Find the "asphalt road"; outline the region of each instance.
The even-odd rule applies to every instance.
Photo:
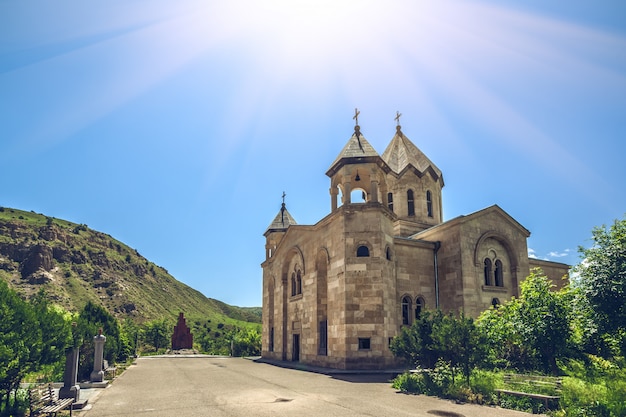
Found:
[[[511,417],[528,417],[528,414],[504,409],[466,404],[460,404],[421,395],[408,395],[397,393],[383,375],[349,374],[327,375],[294,369],[288,369],[241,358],[196,357],[192,358],[179,357],[167,358],[138,358],[137,364],[130,367],[109,386],[90,399],[90,409],[74,414],[83,417],[135,416],[192,417],[200,416],[233,417],[270,416],[274,417],[291,416],[303,417],[314,416],[334,417],[367,416],[481,417],[486,416]]]

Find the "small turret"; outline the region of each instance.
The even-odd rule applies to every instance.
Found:
[[[266,238],[266,258],[269,259],[272,255],[290,225],[294,225],[298,224],[286,208],[285,199],[286,195],[283,191],[281,208],[280,210],[272,222],[266,230],[264,234]]]

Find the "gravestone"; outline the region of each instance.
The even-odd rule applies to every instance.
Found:
[[[178,322],[174,327],[174,331],[171,340],[172,346],[172,350],[188,349],[192,349],[193,341],[193,337],[188,326],[186,325],[186,321],[182,312],[179,313]]]
[[[77,378],[79,358],[79,349],[75,347],[68,350],[66,354],[66,364],[64,374],[64,385],[60,389],[59,394],[59,398],[73,398],[76,403],[79,399],[80,395],[80,387],[77,382]]]
[[[102,328],[100,328],[98,334],[94,338],[94,361],[93,370],[90,375],[90,382],[104,382],[103,358],[104,345],[107,338],[102,334]]]

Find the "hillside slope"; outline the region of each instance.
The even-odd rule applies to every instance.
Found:
[[[106,234],[89,229],[86,225],[81,225],[31,212],[0,207],[0,277],[21,293],[29,297],[43,287],[53,302],[71,311],[78,311],[90,300],[102,305],[114,315],[121,319],[128,317],[139,323],[150,320],[175,318],[181,310],[186,316],[226,323],[240,321],[260,323],[260,308],[238,308],[207,297],[172,277],[165,269],[150,262],[133,249]]]

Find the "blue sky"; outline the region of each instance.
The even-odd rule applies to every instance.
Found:
[[[443,172],[446,185],[442,194],[446,220],[497,204],[530,230],[529,249],[535,257],[573,264],[580,262],[577,246],[588,246],[592,228],[625,216],[626,140],[626,1],[421,1],[417,0],[353,1],[152,0],[62,1],[0,0],[0,206],[22,209],[86,224],[126,243],[182,281],[209,296],[237,306],[260,306],[265,230],[279,210],[283,190],[289,210],[299,224],[313,224],[330,212],[329,180],[324,174],[353,132],[353,110],[359,107],[361,132],[380,154],[395,134],[395,113],[400,110],[403,131]]]

